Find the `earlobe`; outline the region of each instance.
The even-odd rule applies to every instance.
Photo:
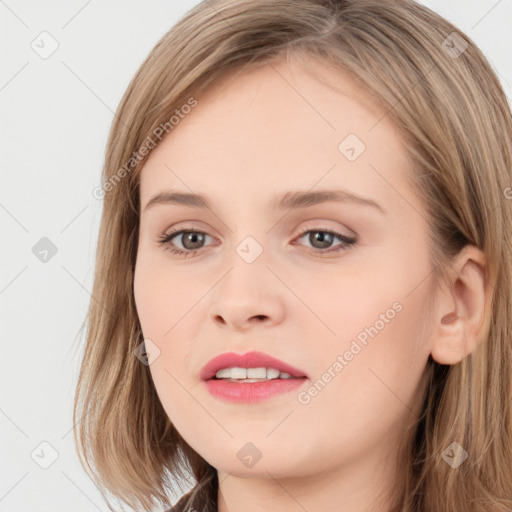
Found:
[[[448,269],[449,281],[449,286],[444,285],[438,291],[435,319],[436,324],[433,333],[431,349],[432,358],[439,363],[448,365],[457,364],[479,346],[485,335],[490,298],[490,285],[487,280],[486,261],[485,256],[481,250],[474,246],[467,245],[457,256]]]

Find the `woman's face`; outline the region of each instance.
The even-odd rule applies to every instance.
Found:
[[[431,345],[425,311],[432,275],[428,255],[428,225],[424,208],[406,180],[412,172],[399,136],[385,112],[375,107],[340,73],[317,63],[309,75],[297,60],[288,66],[283,60],[222,81],[207,92],[150,155],[142,171],[140,185],[141,216],[134,289],[137,310],[148,351],[155,357],[149,367],[158,395],[167,414],[186,442],[219,471],[246,476],[296,476],[348,468],[356,472],[391,459],[405,427],[418,414],[424,371]],[[226,352],[242,353],[260,351],[299,369],[305,378],[266,383],[204,382],[199,373],[212,358]],[[163,193],[200,194],[209,203],[159,200],[146,207],[153,197]],[[338,191],[338,201],[320,196],[279,207],[280,199]],[[161,246],[159,239],[182,229],[200,232],[176,235]],[[221,388],[234,396],[231,400],[210,390]],[[270,387],[278,392],[270,396],[257,394]],[[320,75],[338,91],[315,79]],[[353,200],[344,193],[365,198],[366,202]],[[170,250],[188,251],[187,258]]]

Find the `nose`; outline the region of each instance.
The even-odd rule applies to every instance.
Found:
[[[238,331],[245,331],[257,325],[273,326],[282,322],[285,314],[285,308],[286,288],[267,266],[263,258],[259,258],[252,263],[248,263],[242,259],[237,257],[228,271],[212,290],[209,304],[210,316],[218,326]]]

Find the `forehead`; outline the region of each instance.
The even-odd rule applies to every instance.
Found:
[[[349,189],[382,196],[383,177],[399,184],[410,170],[401,137],[384,110],[362,93],[360,87],[340,71],[321,63],[292,60],[267,63],[252,69],[228,73],[197,98],[198,105],[178,123],[150,154],[141,172],[141,204],[164,187],[203,192],[225,198],[228,193],[244,196],[248,200],[268,193],[269,189],[309,189],[317,183],[323,188],[345,186]],[[387,185],[386,194],[397,194]]]

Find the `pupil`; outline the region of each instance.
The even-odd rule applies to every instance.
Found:
[[[186,237],[185,238],[185,243],[182,244],[188,249],[196,249],[199,247],[194,246],[191,247],[187,245],[187,242],[191,240],[192,244],[197,243],[199,239],[199,245],[200,247],[200,243],[202,240],[203,235],[198,233],[188,233]]]
[[[312,232],[310,235],[310,241],[314,247],[316,243],[312,243],[317,241],[321,242],[320,248],[324,248],[329,246],[332,241],[332,236],[330,233],[318,232]],[[323,246],[322,244],[323,241]]]

